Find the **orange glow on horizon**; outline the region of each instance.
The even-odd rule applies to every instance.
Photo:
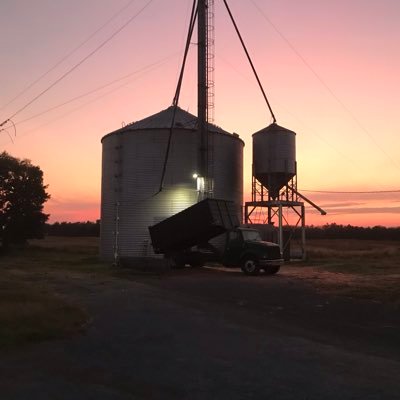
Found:
[[[296,2],[285,0],[268,4],[255,0],[262,13],[250,2],[233,2],[231,8],[280,125],[295,131],[299,190],[366,191],[400,189],[400,136],[398,132],[398,105],[400,101],[399,2],[364,0],[361,15],[358,2]],[[52,198],[45,206],[45,212],[51,214],[49,222],[97,220],[100,212],[101,154],[101,137],[125,124],[153,115],[171,104],[180,70],[192,0],[171,0],[167,2],[154,2],[124,30],[64,79],[12,119],[16,127],[16,138],[12,127],[0,133],[0,142],[4,150],[17,157],[30,159],[44,171],[44,179]],[[10,38],[3,43],[2,74],[4,78],[0,95],[0,123],[19,110],[91,51],[145,4],[146,0],[137,0],[122,14],[14,101],[9,102],[60,60],[126,4],[125,0],[99,0],[95,10],[89,2],[59,0],[56,8],[45,2],[38,5],[27,3],[22,14],[20,2],[6,2],[0,20],[5,37]],[[215,3],[215,124],[230,132],[238,133],[244,141],[244,198],[249,199],[252,164],[252,134],[270,124],[271,118],[221,1]],[[321,225],[334,222],[342,224],[400,226],[400,192],[385,196],[306,193],[307,197],[328,211],[326,218],[308,211],[307,224]],[[179,106],[193,114],[197,114],[196,47],[192,44],[187,64]],[[268,22],[263,13],[273,22],[275,28]]]

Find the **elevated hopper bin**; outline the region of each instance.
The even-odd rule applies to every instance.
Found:
[[[280,189],[286,185],[296,174],[296,152],[295,139],[296,133],[273,123],[267,127],[253,134],[253,175],[262,185],[268,189],[271,198],[276,199],[279,195]]]

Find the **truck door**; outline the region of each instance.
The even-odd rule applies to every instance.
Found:
[[[226,247],[223,259],[223,264],[229,266],[236,266],[240,264],[240,256],[242,251],[243,243],[243,239],[240,231],[229,231],[228,235]]]

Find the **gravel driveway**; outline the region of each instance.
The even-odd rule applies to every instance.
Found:
[[[152,277],[129,274],[123,279],[78,274],[50,277],[50,283],[56,292],[85,308],[93,318],[84,333],[68,339],[40,344],[0,356],[0,398],[5,400],[162,399],[400,399],[400,320],[398,307],[368,301],[358,301],[320,292],[312,284],[303,282],[284,272],[272,277],[246,277],[240,273],[207,269],[199,269]]]

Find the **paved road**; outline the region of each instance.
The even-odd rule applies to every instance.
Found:
[[[85,307],[94,318],[85,334],[70,339],[40,344],[28,350],[2,356],[0,362],[0,398],[5,400],[162,399],[400,399],[399,320],[393,309],[377,304],[336,299],[315,292],[312,287],[298,283],[284,275],[273,277],[248,278],[240,274],[201,270],[159,278],[147,278],[132,276],[131,280],[91,278],[56,279],[51,283],[58,292]]]

